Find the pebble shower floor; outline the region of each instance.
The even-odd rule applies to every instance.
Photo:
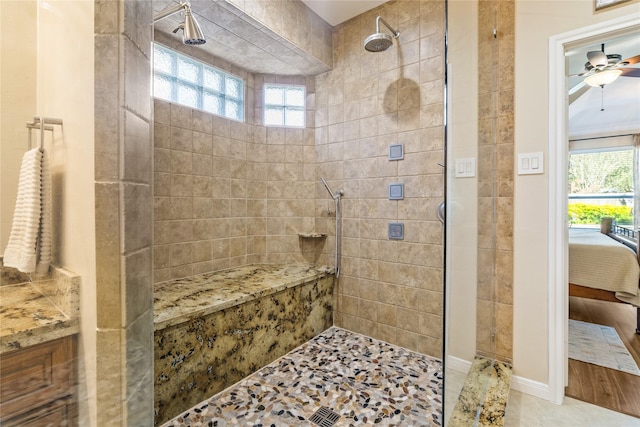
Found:
[[[204,426],[322,426],[442,426],[442,387],[443,383],[442,364],[440,360],[333,326],[318,336],[248,377],[165,423],[163,427]],[[319,421],[317,411],[337,414]]]

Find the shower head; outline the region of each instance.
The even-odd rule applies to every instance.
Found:
[[[202,31],[194,16],[191,13],[190,3],[185,1],[180,3],[179,5],[168,8],[154,16],[153,22],[157,22],[157,21],[180,11],[183,10],[185,15],[184,20],[173,32],[174,33],[180,30],[183,30],[183,43],[187,45],[200,45],[206,43],[206,40]]]
[[[381,52],[387,49],[393,45],[393,39],[399,37],[400,33],[396,31],[382,18],[379,15],[376,19],[376,33],[369,36],[365,39],[364,43],[364,47],[367,51],[372,52]],[[379,23],[382,22],[393,34],[393,38],[390,35],[380,32]]]
[[[364,43],[364,47],[367,51],[372,52],[380,52],[385,50],[389,48],[393,43],[392,39],[389,35],[382,33],[377,33],[367,37]]]
[[[187,45],[200,45],[206,43],[204,36],[201,29],[195,18],[192,14],[189,6],[185,6],[185,20],[174,32],[181,28],[183,29],[183,43]]]

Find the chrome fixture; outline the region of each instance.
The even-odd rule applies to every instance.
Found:
[[[343,190],[339,190],[337,193],[337,196],[335,195],[334,194],[328,185],[324,177],[321,177],[321,180],[325,188],[326,188],[330,195],[332,199],[336,200],[336,199],[341,197],[344,195],[344,191]]]
[[[49,131],[54,132],[54,127],[50,125],[57,125],[62,126],[63,122],[62,119],[33,116],[33,122],[27,122],[25,126],[29,129],[28,134],[28,149],[34,148],[33,147],[31,130],[36,129],[40,131],[40,137],[39,148],[41,152],[44,148],[44,132]]]
[[[184,21],[172,32],[175,33],[179,30],[183,30],[183,43],[187,45],[200,45],[206,43],[204,35],[191,11],[190,2],[186,1],[178,4],[178,5],[170,7],[153,16],[153,21],[154,23],[160,20],[183,10],[184,10]]]
[[[440,203],[437,209],[437,216],[439,220],[442,224],[445,224],[445,203],[444,201]]]
[[[366,38],[364,42],[364,47],[367,51],[372,52],[381,52],[387,49],[393,45],[393,39],[399,37],[400,33],[392,28],[380,15],[376,19],[376,33]],[[380,32],[379,23],[381,22],[393,33],[393,38],[387,34]]]
[[[336,218],[335,241],[335,276],[337,280],[340,274],[341,261],[342,231],[342,218],[341,199],[344,194],[344,190],[340,189],[334,194],[323,177],[321,177],[321,181],[331,197],[335,201],[336,211]]]

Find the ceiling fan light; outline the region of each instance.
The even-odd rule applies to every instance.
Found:
[[[617,79],[622,73],[622,70],[616,69],[610,69],[597,72],[585,78],[585,82],[589,85],[594,87],[603,86],[611,83]]]

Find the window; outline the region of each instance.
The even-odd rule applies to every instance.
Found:
[[[616,223],[623,226],[633,224],[633,149],[628,148],[613,150],[596,150],[571,153],[569,157],[569,192],[568,209],[570,223],[582,227],[599,227],[600,219],[605,216],[615,218]]]
[[[170,49],[154,43],[154,93],[155,97],[202,110],[238,121],[244,121],[244,83],[242,79],[190,58]]]
[[[265,84],[264,89],[264,125],[269,126],[305,127],[305,86],[299,86],[272,84]]]

